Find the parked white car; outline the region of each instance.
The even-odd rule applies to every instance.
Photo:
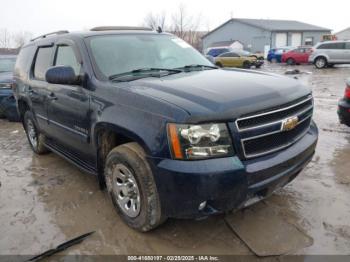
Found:
[[[318,68],[331,67],[336,64],[350,64],[350,41],[328,41],[322,42],[317,44],[313,49],[313,53],[309,56],[309,62],[314,64]]]

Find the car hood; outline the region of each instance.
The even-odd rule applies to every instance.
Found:
[[[11,72],[0,72],[0,83],[12,83],[13,81],[13,73]]]
[[[196,122],[223,119],[232,119],[240,116],[285,104],[311,93],[310,89],[304,86],[297,80],[279,75],[266,73],[250,70],[243,70],[235,69],[227,70],[217,69],[182,73],[160,78],[146,78],[130,82],[128,87],[130,91],[149,96],[166,101],[179,107],[187,111],[190,116],[188,120]]]

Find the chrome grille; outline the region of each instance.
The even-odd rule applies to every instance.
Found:
[[[260,113],[250,116],[240,118],[236,120],[236,126],[241,138],[241,146],[246,159],[260,156],[275,152],[291,145],[304,136],[309,129],[313,112],[313,101],[312,96],[308,96],[291,104],[283,106],[278,109],[274,109],[266,112]],[[291,130],[284,129],[284,122],[288,119],[297,117],[297,122]]]

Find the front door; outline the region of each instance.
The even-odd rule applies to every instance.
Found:
[[[48,108],[49,128],[51,137],[65,146],[67,150],[71,150],[80,159],[82,159],[92,164],[94,161],[94,155],[92,152],[90,136],[90,91],[79,85],[48,84],[50,101],[48,104]],[[78,55],[73,43],[69,44],[65,43],[58,43],[56,49],[54,63],[56,65],[71,66],[74,70],[77,76],[83,75],[82,61]]]

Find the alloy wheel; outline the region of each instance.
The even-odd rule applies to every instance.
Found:
[[[137,183],[132,171],[127,167],[123,164],[117,164],[113,170],[112,179],[112,189],[114,193],[116,199],[115,199],[122,212],[128,216],[133,218],[138,216],[140,212],[141,208],[141,200],[140,191]]]
[[[28,137],[30,142],[33,147],[33,148],[37,148],[38,142],[37,134],[33,121],[30,119],[28,119],[27,122],[27,129]]]

